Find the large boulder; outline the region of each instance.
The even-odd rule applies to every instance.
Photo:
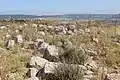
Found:
[[[58,52],[59,52],[57,47],[53,45],[49,45],[46,49],[44,55],[43,53],[44,58],[50,61],[54,62],[58,62],[59,60],[59,56]]]
[[[49,62],[45,64],[44,68],[44,72],[45,74],[49,73],[50,75],[50,73],[54,74],[58,69],[59,71],[59,68],[70,67],[77,68],[84,71],[87,70],[85,66],[74,64],[66,64],[59,62]]]
[[[32,56],[29,63],[30,66],[35,66],[33,67],[40,66],[38,67],[43,68],[45,64],[49,62],[49,61],[43,58],[36,56]]]
[[[88,70],[87,69],[86,67],[82,65],[72,64],[67,64],[59,62],[51,62],[43,58],[34,56],[33,57],[32,56],[29,64],[31,64],[29,65],[36,67],[34,66],[39,66],[41,70],[42,69],[44,68],[44,73],[54,73],[55,69],[59,68],[57,67],[71,66],[75,68],[77,67],[84,70]],[[35,70],[35,69],[30,68],[33,70]],[[34,71],[34,72],[35,72],[36,71]]]
[[[50,45],[42,40],[40,40],[38,44],[38,48],[41,53],[43,54],[44,58],[45,58],[50,61],[58,61],[58,53],[59,51],[57,47],[53,45]]]

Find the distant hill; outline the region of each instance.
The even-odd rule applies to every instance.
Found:
[[[33,18],[38,18],[40,16],[32,15],[28,15],[18,14],[16,15],[0,15],[0,19],[20,19]]]
[[[86,20],[90,19],[99,20],[114,19],[118,19],[116,18],[120,17],[119,15],[115,14],[71,14],[57,15],[44,15],[40,16],[34,15],[26,15],[22,14],[18,14],[16,15],[0,15],[0,19],[27,19],[40,18],[64,18],[76,20],[80,20],[81,19]]]

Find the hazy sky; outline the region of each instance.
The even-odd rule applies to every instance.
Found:
[[[119,13],[120,11],[120,0],[0,0],[0,14],[38,14],[36,15],[43,14],[58,14],[75,13]]]

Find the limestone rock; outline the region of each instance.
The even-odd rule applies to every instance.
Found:
[[[85,75],[92,75],[94,73],[92,71],[88,70],[86,72],[85,70]]]
[[[70,30],[66,32],[68,33],[66,34],[70,35],[74,35],[74,33]]]
[[[40,43],[38,44],[38,48],[42,54],[45,54],[46,52],[47,46],[48,48],[49,44],[44,42],[45,43]]]
[[[72,31],[77,27],[74,25],[69,25],[68,28],[68,30],[72,30]]]
[[[47,52],[52,56],[58,56],[58,51],[57,47],[53,45],[49,45],[46,49]]]
[[[100,41],[96,38],[93,38],[93,40],[96,44],[97,43]]]
[[[7,27],[5,26],[0,26],[0,29],[7,29]]]
[[[17,38],[17,42],[20,44],[23,43],[23,36],[21,35],[17,35],[16,38]]]
[[[10,39],[6,42],[5,47],[8,49],[12,48],[15,44],[15,41]]]
[[[45,32],[44,31],[40,31],[39,33],[40,35],[45,36]]]
[[[32,66],[38,66],[42,68],[43,68],[43,67],[47,62],[48,64],[48,60],[45,59],[40,57],[34,56],[32,58],[31,56],[30,63],[28,63]]]
[[[32,24],[32,26],[36,28],[37,26],[37,24]]]
[[[39,80],[39,78],[37,77],[34,77],[26,79],[27,80]]]
[[[29,68],[29,70],[28,70],[26,75],[30,78],[36,77],[36,73],[39,71],[35,68]]]

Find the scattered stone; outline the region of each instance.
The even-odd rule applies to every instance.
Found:
[[[22,29],[24,27],[21,25],[18,27]]]
[[[86,28],[85,31],[86,33],[90,33],[90,29]]]
[[[6,35],[5,38],[10,38],[12,36],[10,35]]]
[[[18,35],[16,36],[17,40],[17,43],[22,44],[23,42],[23,36],[22,35]]]
[[[33,24],[31,25],[35,28],[37,28],[37,24]]]
[[[52,56],[58,56],[58,51],[57,47],[53,45],[49,45],[46,49],[46,52]]]
[[[86,72],[85,70],[85,75],[93,75],[93,72],[89,70],[87,70]]]
[[[74,25],[69,25],[68,28],[68,32],[69,30],[74,31],[75,28],[76,30],[76,26]]]
[[[19,30],[15,30],[16,33],[19,33]]]
[[[37,77],[33,77],[26,79],[27,80],[39,80],[39,78]]]
[[[45,36],[45,32],[41,31],[39,31],[39,33],[40,35]]]
[[[27,70],[26,76],[28,76],[30,78],[36,77],[36,75],[38,71],[36,68],[29,68],[28,72]]]
[[[96,38],[93,38],[93,40],[96,44],[97,43],[100,41]]]
[[[5,26],[0,26],[0,29],[7,29],[7,27]]]
[[[48,43],[42,42],[44,43],[40,42],[39,41],[38,48],[42,54],[45,54],[46,52],[46,50],[49,45]]]
[[[73,37],[74,33],[70,30],[68,31],[67,32],[68,35],[72,35]]]
[[[6,49],[8,49],[8,50],[14,46],[15,45],[15,41],[10,39],[8,40],[7,41],[5,45]]]
[[[77,35],[78,34],[82,35],[85,34],[84,30],[80,29],[77,31]]]
[[[53,26],[47,26],[48,30],[53,30],[54,29]]]

